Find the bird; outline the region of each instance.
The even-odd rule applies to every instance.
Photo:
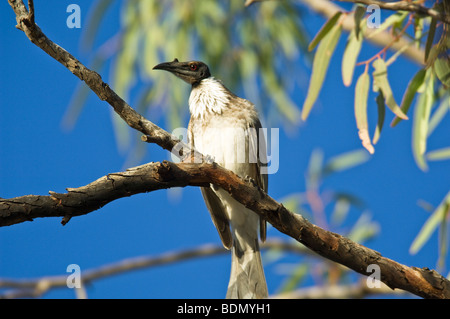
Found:
[[[265,139],[258,113],[254,104],[247,100],[239,97],[230,91],[222,82],[211,75],[209,68],[206,64],[200,61],[179,62],[177,58],[170,62],[166,62],[156,65],[153,69],[167,71],[191,85],[189,100],[190,118],[187,133],[188,145],[221,166],[232,171],[242,178],[250,178],[263,190],[267,193],[268,183],[268,177],[263,168],[267,163]],[[266,238],[266,221],[237,201],[225,190],[210,183],[210,187],[201,187],[201,193],[224,247],[231,251],[231,266],[230,277],[226,295],[226,299],[262,299],[268,297],[268,290],[261,258],[258,234],[263,243]]]

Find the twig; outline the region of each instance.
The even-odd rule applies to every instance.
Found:
[[[91,284],[96,280],[102,279],[126,272],[155,267],[184,261],[196,258],[210,257],[230,252],[221,245],[216,245],[210,244],[181,251],[167,253],[157,256],[144,256],[126,259],[113,263],[84,271],[80,274],[80,278],[84,285]],[[5,299],[31,297],[40,297],[52,289],[67,287],[67,275],[58,275],[54,276],[46,276],[42,278],[32,279],[14,279],[0,278],[0,289],[11,289],[0,295],[0,299]],[[290,242],[275,240],[269,240],[260,247],[263,249],[276,249],[303,254],[309,252],[300,245]]]
[[[307,287],[284,293],[276,294],[268,297],[274,299],[348,299],[363,298],[372,295],[403,295],[408,294],[404,291],[400,290],[392,291],[388,286],[381,284],[379,288],[369,288],[363,280],[356,283],[344,285],[330,285]]]
[[[378,5],[380,8],[393,11],[407,11],[425,15],[429,16],[446,23],[450,25],[450,16],[446,15],[445,13],[441,13],[434,9],[426,7],[414,2],[408,1],[396,1],[388,2],[376,0],[336,0],[342,2],[346,2],[357,3],[367,5]],[[257,2],[264,2],[270,0],[246,0],[245,6],[249,6]],[[308,0],[303,2],[309,2]]]
[[[388,2],[376,0],[339,0],[337,1],[346,2],[357,3],[367,5],[376,5],[383,9],[395,11],[407,11],[416,13],[426,15],[446,23],[450,25],[450,16],[446,15],[445,13],[441,13],[434,9],[426,7],[417,3],[410,1],[396,1]]]
[[[399,33],[395,35],[391,42],[387,45],[385,47],[372,57],[367,60],[360,62],[356,64],[357,66],[362,65],[366,65],[366,70],[368,66],[373,60],[374,60],[378,58],[382,58],[382,55],[385,55],[387,50],[392,46],[398,41],[399,41],[409,26],[413,24],[413,22],[412,15],[409,15],[408,21],[403,28]]]
[[[389,49],[396,51],[400,50],[404,50],[403,55],[416,63],[420,65],[424,65],[424,51],[413,45],[414,43],[405,37],[402,37],[393,43],[391,41],[392,37],[387,31],[383,31],[373,35],[372,34],[376,29],[365,28],[364,35],[366,40],[384,48],[389,45]],[[300,0],[300,2],[304,3],[312,10],[328,18],[332,17],[337,11],[346,11],[339,6],[327,0]],[[355,24],[353,15],[348,15],[342,22],[343,29],[349,32],[355,28]]]
[[[95,281],[123,273],[186,261],[191,259],[217,256],[229,252],[221,245],[208,244],[186,250],[167,253],[157,256],[145,256],[129,258],[96,268],[85,270],[80,275],[80,279],[83,287],[91,284]],[[33,298],[40,297],[52,289],[67,288],[67,275],[56,275],[33,279],[14,279],[0,278],[0,289],[7,290],[2,294],[0,294],[0,299],[7,299],[33,297]],[[365,296],[371,293],[376,293],[391,294],[396,292],[384,285],[382,289],[370,289],[365,285],[359,283],[354,285],[336,287],[310,288],[304,288],[287,293],[270,296],[270,298],[323,298],[338,297],[342,298],[361,297]],[[289,242],[276,239],[271,239],[261,245],[262,250],[275,249],[300,254],[308,254],[310,251],[297,243]],[[87,297],[84,289],[80,289],[84,296],[80,296],[81,299]],[[397,293],[405,293],[401,291]]]

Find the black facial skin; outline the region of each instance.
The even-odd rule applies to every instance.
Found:
[[[175,75],[186,82],[192,85],[196,85],[202,80],[211,76],[208,66],[204,63],[199,61],[179,62],[178,59],[175,59],[171,62],[165,62],[157,65],[152,69],[159,70],[157,69],[168,71]]]

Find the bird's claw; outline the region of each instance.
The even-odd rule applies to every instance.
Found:
[[[215,162],[215,158],[213,156],[209,155],[205,155],[204,158],[204,162],[208,164],[213,164]]]

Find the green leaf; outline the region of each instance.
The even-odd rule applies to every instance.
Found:
[[[288,195],[287,196],[279,200],[282,202],[284,207],[289,210],[295,213],[299,213],[299,207],[302,203],[302,198],[300,194],[296,193]]]
[[[439,79],[445,86],[450,87],[450,59],[447,57],[440,57],[435,60],[434,65],[434,69],[436,74]]]
[[[364,163],[369,160],[369,156],[366,151],[361,149],[357,149],[359,150],[350,151],[336,156],[327,161],[323,169],[323,176],[325,176],[335,172],[343,171]]]
[[[262,69],[264,87],[271,97],[275,102],[278,107],[279,112],[285,116],[289,120],[293,123],[298,123],[300,116],[300,112],[296,104],[292,100],[286,92],[283,86],[280,85],[280,81],[277,75],[267,69]]]
[[[421,18],[416,15],[414,21],[414,41],[416,45],[417,49],[420,49],[421,44],[421,40],[423,33],[424,27],[424,23],[425,19],[423,18]]]
[[[407,119],[409,118],[405,115],[397,104],[393,96],[393,94],[387,78],[387,68],[384,60],[380,59],[376,59],[373,63],[374,70],[373,75],[375,85],[381,90],[385,99],[385,103],[391,110],[394,114],[403,119]]]
[[[340,36],[342,31],[342,27],[339,23],[338,25],[333,26],[332,30],[326,35],[320,43],[314,58],[311,77],[308,91],[306,99],[304,103],[301,115],[302,119],[306,120],[317,98],[322,86],[328,67],[330,60],[335,49]]]
[[[426,71],[425,69],[422,69],[417,72],[409,83],[407,88],[403,96],[403,98],[401,104],[401,109],[405,115],[408,111],[415,96],[417,91],[424,81],[425,77]],[[397,125],[402,119],[399,117],[395,117],[391,123],[391,127],[393,127]]]
[[[421,94],[416,104],[414,114],[412,138],[412,147],[414,158],[419,168],[426,172],[427,166],[424,156],[426,149],[428,133],[429,117],[430,119],[431,108],[434,101],[434,77],[429,68],[426,78],[428,79],[426,83],[425,92]]]
[[[385,20],[380,26],[379,28],[372,32],[367,36],[367,39],[371,38],[377,34],[381,33],[389,27],[395,24],[396,23],[401,23],[406,17],[409,13],[410,12],[404,11],[400,11],[394,14],[393,14],[387,18]]]
[[[90,88],[84,82],[80,82],[75,90],[75,91],[62,121],[63,128],[68,130],[72,129],[76,122],[89,96],[92,92]],[[100,70],[103,66],[105,62],[105,58],[100,49],[95,55],[92,62],[89,66],[92,70]]]
[[[378,224],[372,221],[369,213],[363,213],[359,218],[355,224],[347,235],[348,238],[357,243],[361,243],[368,239],[372,238],[378,233],[380,228]]]
[[[430,51],[433,43],[436,29],[437,20],[432,18],[429,28],[428,36],[427,39],[425,47],[425,58],[424,62],[427,63],[429,56]]]
[[[342,63],[342,74],[343,82],[345,86],[350,86],[352,80],[357,59],[361,49],[363,38],[362,36],[357,36],[360,32],[359,28],[355,27],[350,33],[347,42],[346,47],[344,51]]]
[[[448,192],[444,199],[427,220],[421,229],[411,245],[410,250],[409,250],[411,254],[416,254],[430,238],[432,234],[440,223],[446,218],[449,213],[450,207],[450,192]]]
[[[447,148],[442,148],[437,150],[431,151],[427,153],[427,159],[430,160],[449,160],[450,158],[450,147],[445,147]]]
[[[349,200],[347,198],[343,197],[344,198],[340,198],[336,199],[336,203],[335,203],[333,211],[331,215],[331,220],[332,220],[334,224],[342,223],[345,219],[346,218],[351,207]]]
[[[62,125],[65,129],[69,130],[73,128],[82,110],[85,103],[88,98],[90,93],[92,92],[85,82],[80,82],[77,87],[76,91],[75,91],[71,101],[62,121]]]
[[[442,98],[441,102],[437,108],[433,113],[429,122],[428,127],[428,136],[430,136],[435,129],[440,123],[445,116],[450,110],[450,94],[445,94]]]
[[[411,44],[409,43],[406,44],[401,47],[402,48],[397,49],[395,53],[386,61],[386,65],[387,67],[389,66],[396,61],[399,56],[408,49],[410,48]]]
[[[297,287],[306,276],[309,272],[309,266],[306,264],[301,264],[297,266],[296,266],[291,275],[282,285],[281,290],[280,288],[280,293],[288,292],[293,290]]]
[[[379,93],[376,99],[378,113],[378,117],[377,124],[374,134],[372,143],[376,145],[381,135],[381,132],[384,124],[385,114],[385,106],[383,94],[380,90]]]
[[[324,155],[322,150],[320,149],[314,149],[311,154],[308,166],[306,178],[307,190],[313,189],[317,189],[319,187],[319,183],[322,178],[323,166],[323,159]]]
[[[355,101],[354,107],[356,122],[358,130],[358,135],[362,142],[362,144],[367,150],[370,154],[374,154],[374,147],[372,146],[368,132],[367,109],[367,104],[368,94],[370,83],[370,79],[368,74],[365,71],[358,79],[355,88]]]
[[[89,50],[91,49],[98,31],[100,22],[102,21],[102,17],[106,14],[106,12],[109,7],[114,1],[112,0],[99,0],[94,2],[93,8],[89,12],[86,25],[82,26],[84,31],[82,35],[81,45],[84,50]]]
[[[308,46],[308,50],[311,51],[315,48],[320,41],[326,36],[335,25],[342,13],[341,11],[338,11],[329,19],[326,22],[315,36]]]
[[[361,5],[356,5],[355,12],[354,11],[355,34],[357,39],[361,39],[360,38],[362,31],[361,26],[362,20],[366,13],[366,7]]]

